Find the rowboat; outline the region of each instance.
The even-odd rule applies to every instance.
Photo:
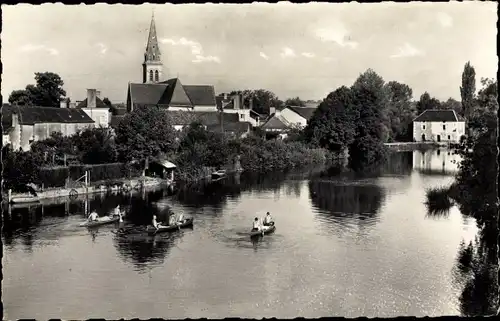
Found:
[[[101,217],[96,220],[98,221],[93,221],[91,222],[87,221],[80,224],[79,226],[82,227],[91,227],[103,225],[108,224],[119,221],[121,217],[117,216],[104,216],[106,217]]]
[[[154,235],[158,233],[168,232],[175,231],[182,228],[185,228],[193,226],[193,218],[186,218],[183,223],[179,223],[175,225],[163,226],[157,229],[152,226],[148,226],[147,229],[146,229],[149,235]]]
[[[13,204],[20,204],[33,203],[37,203],[39,202],[39,198],[36,196],[29,196],[25,197],[13,197],[10,202]]]
[[[263,231],[251,231],[250,234],[251,237],[262,235],[269,234],[275,231],[276,227],[273,225],[269,226],[263,226]]]
[[[219,170],[217,171],[212,173],[212,179],[218,179],[224,177],[225,177],[226,173],[226,170]]]

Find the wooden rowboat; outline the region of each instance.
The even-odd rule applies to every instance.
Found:
[[[269,226],[265,226],[263,227],[263,231],[251,231],[250,234],[251,237],[260,236],[264,235],[269,234],[275,231],[276,227],[273,225]]]
[[[154,235],[159,233],[176,231],[182,228],[185,228],[193,226],[193,218],[186,218],[183,223],[178,224],[170,226],[163,226],[158,229],[157,229],[152,226],[148,226],[147,229],[146,229],[149,235]]]
[[[29,196],[25,197],[13,197],[10,202],[13,204],[20,204],[33,203],[37,203],[39,202],[39,198],[36,196]]]
[[[104,216],[106,217],[101,217],[96,221],[89,222],[89,221],[84,222],[79,225],[81,227],[90,227],[99,226],[116,222],[120,220],[120,217],[118,216],[112,216],[114,217],[108,216]]]

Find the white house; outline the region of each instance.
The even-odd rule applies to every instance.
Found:
[[[426,110],[413,120],[413,135],[414,141],[419,142],[423,141],[446,142],[458,143],[463,135],[465,135],[465,121],[453,110],[436,110]]]
[[[83,110],[95,123],[95,127],[101,127],[108,128],[110,123],[111,118],[111,114],[108,106],[100,99],[99,95],[100,93],[95,89],[87,89],[87,98],[78,104],[76,108]]]
[[[274,109],[276,108],[271,108],[271,117],[260,127],[266,131],[277,132],[281,132],[293,127],[297,127],[304,128],[307,124],[309,120],[312,116],[316,108],[306,107],[288,106],[281,111]]]

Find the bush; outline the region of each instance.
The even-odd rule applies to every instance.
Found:
[[[450,187],[440,187],[436,188],[433,188],[426,191],[426,205],[428,209],[429,214],[436,215],[448,212],[453,205],[453,204],[450,198]]]
[[[67,177],[69,176],[69,167],[60,166],[59,167],[47,168],[41,168],[39,172],[39,182],[41,186],[43,184],[44,188],[63,187],[65,186]]]

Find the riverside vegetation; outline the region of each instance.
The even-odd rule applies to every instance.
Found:
[[[460,298],[462,314],[469,316],[484,315],[496,313],[499,306],[498,301],[498,269],[497,248],[498,227],[497,179],[498,171],[496,161],[497,157],[498,111],[498,90],[497,81],[482,79],[482,87],[476,95],[475,90],[475,73],[472,66],[468,65],[464,70],[461,90],[463,99],[466,103],[468,116],[467,123],[469,135],[462,143],[457,151],[461,156],[462,160],[454,182],[451,186],[437,188],[427,191],[427,206],[431,215],[448,210],[453,205],[457,205],[462,214],[474,218],[479,229],[479,233],[474,242],[467,244],[463,243],[459,252],[458,263],[459,277],[463,279],[465,284]]]

